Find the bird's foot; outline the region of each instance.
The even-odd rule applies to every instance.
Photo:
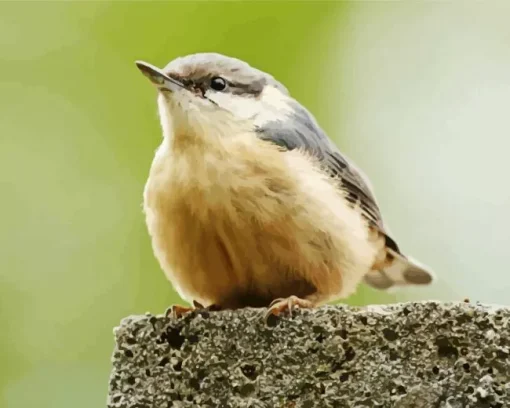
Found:
[[[276,299],[270,304],[267,311],[265,315],[266,321],[272,316],[278,316],[283,313],[287,313],[291,316],[294,309],[299,308],[314,308],[314,303],[308,300],[302,299],[295,296],[291,296],[287,298],[282,298]]]
[[[197,301],[193,301],[193,306],[191,307],[189,306],[173,305],[166,310],[165,315],[167,317],[171,317],[177,319],[188,313],[195,311],[218,311],[222,308],[213,304],[205,307]]]
[[[190,312],[194,310],[194,307],[185,306],[177,305],[172,305],[166,310],[165,315],[166,317],[170,317],[174,319],[177,319]]]

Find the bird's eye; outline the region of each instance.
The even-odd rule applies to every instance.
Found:
[[[214,77],[211,79],[211,83],[210,86],[213,90],[220,91],[224,90],[226,87],[226,82],[223,78],[219,77]]]

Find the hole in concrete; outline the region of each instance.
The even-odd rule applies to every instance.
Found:
[[[174,371],[178,372],[182,371],[182,361],[178,361],[172,368],[174,369]]]
[[[178,328],[168,328],[166,332],[162,334],[162,338],[169,344],[171,348],[176,349],[180,349],[183,344],[185,340],[185,337],[180,334],[180,329]]]
[[[267,326],[270,327],[275,327],[278,325],[279,321],[278,317],[273,314],[271,314],[267,317],[266,322]]]
[[[456,317],[456,320],[459,325],[462,325],[470,322],[472,319],[469,315],[465,314],[464,314]]]
[[[288,393],[287,398],[292,401],[297,399],[301,396],[298,394],[289,394]]]
[[[241,370],[244,376],[251,380],[253,380],[258,377],[257,371],[255,366],[250,364],[244,364],[241,368]]]
[[[133,352],[130,350],[125,350],[124,353],[126,357],[131,358],[134,356]]]
[[[345,352],[345,359],[346,361],[350,361],[353,360],[356,355],[356,354],[353,348],[349,346]]]
[[[158,366],[164,366],[170,362],[168,361],[170,361],[168,357],[164,357],[158,364]]]
[[[314,372],[314,376],[317,378],[321,378],[326,377],[331,373],[327,371],[320,371],[320,370],[315,373]]]
[[[326,393],[326,389],[323,383],[319,383],[319,393],[322,395]]]
[[[386,340],[391,341],[398,339],[398,335],[395,331],[388,328],[384,328],[382,331],[384,336]]]
[[[313,346],[308,349],[309,353],[314,354],[318,352],[319,350],[320,349],[316,346]]]
[[[438,355],[441,357],[453,357],[457,358],[459,354],[457,348],[453,346],[449,340],[444,336],[439,336],[438,338],[437,336],[435,343],[438,349]]]
[[[462,366],[465,372],[469,372],[470,370],[470,364],[466,363],[464,363],[463,366]]]
[[[341,382],[345,382],[348,381],[349,377],[349,373],[345,372],[347,373],[342,373],[339,378]]]
[[[192,388],[198,391],[200,388],[200,382],[197,378],[194,378],[190,379],[189,383]]]
[[[440,370],[439,369],[437,366],[434,366],[432,369],[433,374],[438,375]]]
[[[396,390],[398,394],[402,395],[407,393],[406,389],[403,385],[399,385]]]
[[[199,369],[197,372],[197,377],[201,382],[207,375],[207,374],[205,370],[203,369]]]
[[[190,344],[194,344],[198,342],[199,338],[197,335],[192,335],[188,337],[188,341]]]

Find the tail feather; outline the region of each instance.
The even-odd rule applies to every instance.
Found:
[[[386,250],[392,260],[381,270],[369,272],[364,278],[365,283],[375,288],[383,290],[395,286],[422,285],[430,284],[436,279],[433,273],[430,269],[413,258],[407,257],[387,247]]]

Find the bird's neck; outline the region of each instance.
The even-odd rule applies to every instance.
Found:
[[[197,131],[188,127],[183,128],[174,128],[172,133],[166,134],[157,155],[159,155],[169,169],[169,175],[172,182],[184,191],[190,190],[201,191],[207,190],[213,186],[225,181],[225,175],[229,172],[228,168],[233,165],[230,153],[234,137],[211,132]]]

